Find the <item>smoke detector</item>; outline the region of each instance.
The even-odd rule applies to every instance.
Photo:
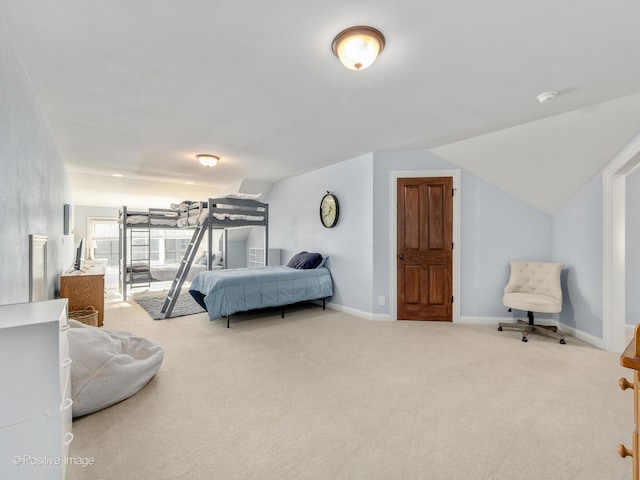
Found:
[[[550,92],[545,92],[538,95],[537,99],[540,103],[544,103],[549,101],[555,98],[558,94],[558,92],[554,91],[548,91]]]

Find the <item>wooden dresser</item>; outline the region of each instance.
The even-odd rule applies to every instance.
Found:
[[[69,312],[82,310],[89,306],[95,307],[98,312],[98,327],[103,326],[104,314],[105,282],[105,275],[103,269],[97,268],[82,272],[77,272],[61,275],[60,280],[60,298],[68,298],[68,308]]]
[[[638,424],[640,416],[640,385],[639,381],[640,361],[640,323],[635,328],[634,338],[629,344],[621,356],[620,361],[621,365],[625,367],[633,370],[633,381],[629,382],[625,377],[620,378],[619,383],[620,388],[624,390],[629,389],[633,390],[634,399],[633,403],[634,419],[634,430],[632,436],[632,449],[629,449],[622,444],[618,445],[618,452],[622,458],[629,456],[632,457],[633,465],[633,480],[640,480],[640,461],[638,428]]]

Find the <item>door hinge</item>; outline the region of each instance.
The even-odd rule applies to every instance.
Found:
[[[454,296],[452,296],[452,298],[451,302],[454,303]]]
[[[452,250],[454,250],[454,242],[452,242]]]
[[[457,189],[452,189],[452,196],[455,196],[455,190]]]

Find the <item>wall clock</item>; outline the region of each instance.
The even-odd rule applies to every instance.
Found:
[[[321,221],[324,227],[329,228],[333,228],[337,224],[339,216],[339,205],[337,197],[333,194],[328,191],[323,197],[320,203],[319,213]]]

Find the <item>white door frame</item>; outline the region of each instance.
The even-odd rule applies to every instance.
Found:
[[[461,249],[460,232],[460,205],[461,201],[460,184],[461,170],[457,169],[449,170],[418,170],[390,171],[390,219],[389,223],[390,245],[389,265],[390,275],[390,286],[389,299],[390,317],[392,321],[397,321],[397,179],[402,178],[450,177],[452,177],[454,193],[453,200],[453,239],[454,245],[452,263],[452,291],[454,298],[452,313],[452,323],[459,323],[460,319],[460,253]]]
[[[620,151],[603,171],[603,327],[603,347],[607,350],[612,352],[621,353],[625,347],[625,323],[625,225],[626,221],[625,202],[625,189],[626,177],[640,162],[640,135],[637,135]]]

